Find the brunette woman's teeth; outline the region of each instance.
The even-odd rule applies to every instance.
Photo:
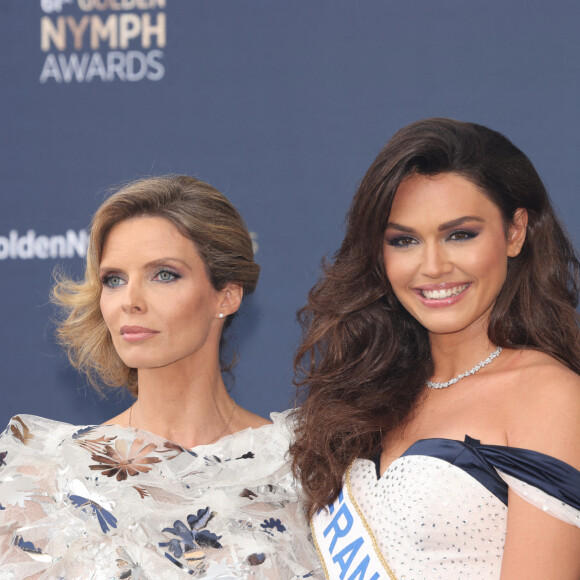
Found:
[[[422,296],[427,299],[443,299],[452,297],[464,291],[470,284],[465,284],[447,289],[423,290],[419,290]]]

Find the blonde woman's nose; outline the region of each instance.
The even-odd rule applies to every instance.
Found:
[[[137,283],[129,282],[125,288],[122,307],[125,312],[133,312],[135,311],[142,312],[146,310],[146,302],[142,286]]]

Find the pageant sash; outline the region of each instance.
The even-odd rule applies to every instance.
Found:
[[[333,504],[315,514],[311,522],[314,541],[328,580],[397,580],[380,551],[370,528],[353,496],[350,479],[351,465],[346,472],[344,486],[337,499]]]

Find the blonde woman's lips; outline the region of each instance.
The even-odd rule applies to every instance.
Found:
[[[130,342],[136,342],[149,339],[155,336],[159,331],[152,329],[144,327],[138,326],[121,326],[120,332],[123,338],[124,339]]]

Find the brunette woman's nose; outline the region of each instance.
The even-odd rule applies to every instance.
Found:
[[[426,244],[421,268],[422,274],[430,278],[435,279],[445,275],[451,273],[452,269],[452,265],[445,249],[438,244],[434,243],[435,244]]]

